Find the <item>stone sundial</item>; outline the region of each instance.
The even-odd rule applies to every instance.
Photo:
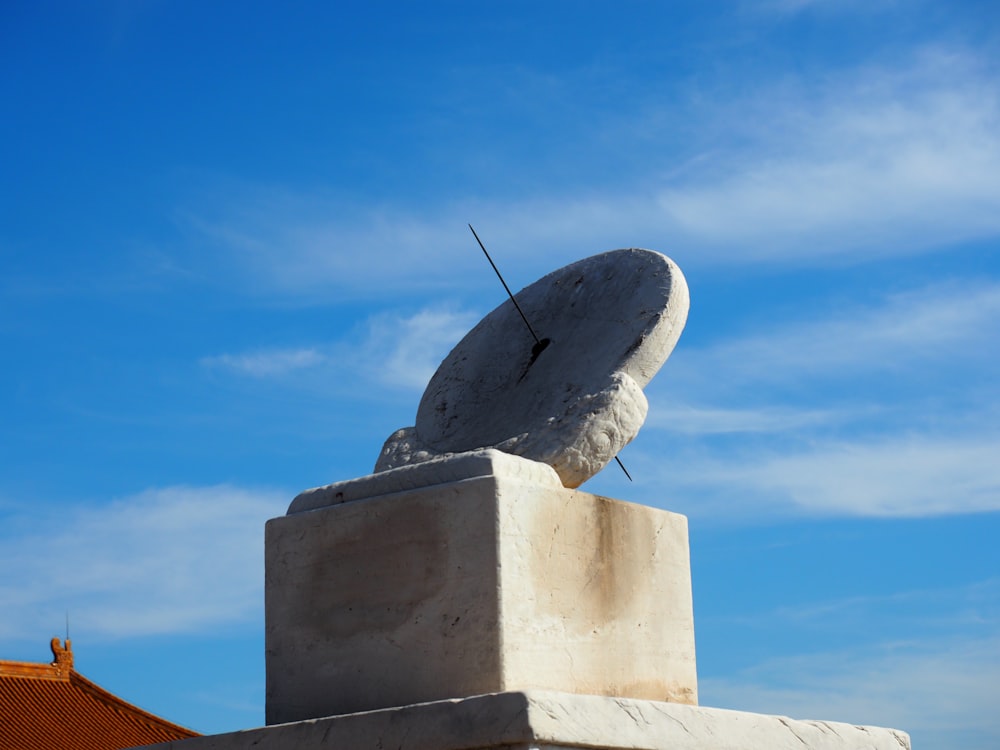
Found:
[[[684,327],[689,307],[688,286],[678,266],[663,254],[643,249],[619,249],[586,258],[549,273],[491,311],[455,347],[433,375],[419,404],[415,426],[400,429],[387,439],[374,470],[378,472],[462,452],[491,448],[550,465],[565,487],[575,488],[598,472],[636,436],[646,417],[648,405],[642,390],[669,357]]]
[[[638,431],[647,413],[644,387],[670,355],[685,323],[689,302],[685,279],[671,259],[650,250],[624,249],[581,260],[547,275],[493,310],[460,341],[435,372],[419,404],[415,424],[389,436],[373,474],[304,491],[265,528],[266,727],[205,740],[197,748],[240,750],[251,747],[417,747],[443,750],[541,747],[739,749],[784,748],[910,750],[909,736],[893,730],[699,707],[688,520],[678,513],[573,489],[607,464]]]

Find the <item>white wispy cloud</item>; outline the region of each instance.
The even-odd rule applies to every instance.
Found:
[[[365,368],[380,382],[421,392],[445,356],[478,319],[476,313],[438,308],[428,308],[408,316],[392,314],[379,315],[369,321],[366,340],[361,349],[361,360]]]
[[[746,491],[785,499],[807,512],[873,516],[923,516],[1000,510],[1000,465],[995,460],[1000,454],[1000,436],[988,435],[980,437],[894,437],[878,441],[858,440],[821,444],[804,451],[768,456],[756,456],[749,462],[716,467],[712,480]]]
[[[757,441],[740,449],[715,452],[704,446],[662,450],[662,457],[654,461],[647,452],[656,441],[648,441],[634,459],[643,492],[656,490],[658,502],[665,496],[679,498],[679,511],[699,516],[750,517],[765,511],[771,517],[789,516],[924,517],[1000,510],[1000,467],[994,458],[1000,454],[1000,436],[994,433],[967,435],[894,433],[875,436],[863,435],[837,440],[807,439],[797,446],[786,441],[762,445]],[[698,498],[687,507],[682,499],[690,496]]]
[[[242,354],[222,354],[202,358],[201,363],[204,367],[225,369],[255,377],[273,377],[320,365],[327,361],[327,357],[315,347],[293,349],[264,349]]]
[[[217,207],[217,215],[210,218],[189,212],[185,220],[221,251],[226,278],[240,280],[255,290],[294,294],[300,302],[309,296],[326,301],[332,293],[339,298],[369,298],[420,288],[424,290],[455,285],[457,279],[480,268],[464,222],[481,214],[463,211],[461,206],[440,207],[418,214],[404,202],[392,207],[361,205],[346,211],[341,197],[318,197],[280,187],[253,185],[229,186],[219,192],[236,197]]]
[[[725,678],[703,678],[698,682],[702,704],[807,719],[826,720],[891,727],[909,732],[914,746],[931,750],[948,750],[956,746],[979,750],[995,748],[1000,740],[1000,720],[994,706],[1000,670],[1000,635],[970,639],[957,637],[905,643],[889,643],[832,653],[807,654],[770,660]]]
[[[153,489],[104,505],[7,510],[0,542],[0,569],[11,572],[0,585],[0,607],[5,613],[0,622],[0,635],[6,638],[37,638],[39,632],[59,631],[65,614],[70,613],[74,631],[96,638],[138,637],[151,634],[195,632],[205,628],[251,622],[263,616],[263,521],[283,513],[289,500],[287,494],[221,485],[206,487],[172,487]]]
[[[846,412],[818,409],[798,410],[786,407],[740,408],[697,407],[689,405],[661,406],[652,406],[643,429],[660,430],[688,435],[710,435],[715,434],[784,432],[812,426],[843,422],[851,417]]]
[[[214,216],[195,215],[190,220],[262,288],[285,291],[366,295],[461,285],[483,271],[465,226],[470,219],[487,234],[487,244],[525,275],[524,283],[564,262],[614,247],[640,245],[668,251],[685,263],[857,264],[878,257],[913,257],[961,242],[1000,236],[1000,99],[995,72],[969,50],[920,51],[896,68],[868,66],[806,86],[784,81],[759,83],[713,107],[691,103],[688,118],[698,123],[705,151],[696,158],[678,154],[672,136],[650,143],[646,131],[659,117],[651,103],[624,120],[643,133],[645,171],[629,175],[628,186],[608,188],[601,180],[524,199],[520,195],[412,205],[403,198],[379,205],[348,205],[344,199],[252,186],[239,190],[238,205],[218,205]],[[619,137],[626,142],[631,136],[624,125]]]
[[[1000,402],[996,381],[1000,335],[995,322],[1000,311],[1000,285],[945,282],[892,295],[878,303],[845,304],[812,320],[793,323],[763,323],[746,334],[698,349],[680,349],[647,391],[651,415],[635,446],[636,475],[648,477],[659,493],[681,498],[694,494],[700,499],[685,512],[740,517],[761,510],[780,515],[927,516],[1000,510],[1000,438],[995,425]]]
[[[309,389],[324,388],[357,389],[363,383],[367,392],[372,381],[392,388],[421,391],[444,357],[478,319],[479,313],[433,305],[411,313],[385,312],[375,314],[351,330],[345,330],[340,338],[306,347],[259,349],[244,353],[228,353],[204,357],[200,361],[201,367],[223,370],[264,380],[279,380],[288,385]]]
[[[927,634],[932,632],[948,636],[960,631],[975,638],[992,636],[1000,622],[1000,578],[994,578],[943,588],[924,588],[877,595],[861,595],[784,605],[764,614],[753,614],[740,619],[741,625],[772,630],[776,628],[798,627],[818,631],[856,632],[867,626],[870,632],[893,633],[892,641],[906,641],[914,637],[914,633]]]
[[[688,384],[704,382],[704,373],[713,373],[710,385],[795,381],[807,377],[847,380],[864,373],[905,372],[933,365],[940,369],[966,367],[971,363],[996,364],[995,353],[1000,345],[1000,331],[995,324],[1000,312],[1000,284],[976,281],[971,283],[945,282],[889,296],[879,303],[842,303],[811,320],[792,323],[763,320],[746,335],[699,349],[683,349],[670,360],[666,380]]]
[[[881,10],[897,4],[897,0],[752,0],[748,5],[755,10],[788,14],[795,14],[810,10],[820,10],[833,12],[868,13]]]
[[[796,653],[727,672],[726,676],[703,676],[698,683],[703,704],[810,719],[889,726],[913,733],[913,747],[950,749],[958,742],[962,747],[991,748],[1000,740],[1000,722],[991,706],[1000,684],[1000,579],[990,579],[958,585],[828,599],[818,590],[814,601],[781,606],[772,610],[723,619],[727,627],[785,636],[808,643],[821,643],[833,632],[842,643],[844,634],[854,634],[854,644],[835,651],[825,649]]]
[[[994,83],[978,81],[962,60],[935,53],[909,71],[868,71],[863,80],[844,82],[813,103],[769,97],[774,111],[758,115],[761,123],[779,137],[759,140],[757,150],[735,156],[722,177],[668,189],[659,195],[667,220],[692,239],[744,247],[753,259],[814,259],[830,256],[865,258],[873,256],[909,256],[936,245],[1000,233],[1000,104]],[[941,75],[949,70],[955,78]]]

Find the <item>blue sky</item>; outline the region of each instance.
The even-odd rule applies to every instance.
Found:
[[[423,385],[450,347],[504,295],[465,225],[472,222],[515,290],[567,262],[617,247],[643,246],[669,254],[685,272],[693,297],[688,325],[673,356],[647,389],[650,418],[623,456],[635,483],[611,466],[583,489],[686,513],[690,520],[701,702],[706,705],[902,728],[920,749],[1000,745],[1000,333],[1000,9],[992,2],[773,0],[706,3],[199,3],[179,2],[7,3],[0,12],[0,339],[5,355],[0,374],[0,658],[44,661],[69,612],[78,668],[92,680],[154,712],[207,733],[263,724],[263,526],[302,489],[367,474],[391,431],[412,424]]]

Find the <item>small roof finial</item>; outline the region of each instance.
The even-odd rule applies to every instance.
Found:
[[[60,672],[67,672],[73,668],[73,657],[71,641],[67,638],[64,646],[58,637],[51,638],[50,646],[54,657],[53,666]]]

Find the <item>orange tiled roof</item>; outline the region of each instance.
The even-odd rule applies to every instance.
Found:
[[[0,750],[115,750],[192,737],[197,733],[164,720],[124,701],[85,678],[74,670],[71,643],[68,639],[63,647],[57,637],[50,642],[55,660],[50,664],[9,661],[0,661]]]

